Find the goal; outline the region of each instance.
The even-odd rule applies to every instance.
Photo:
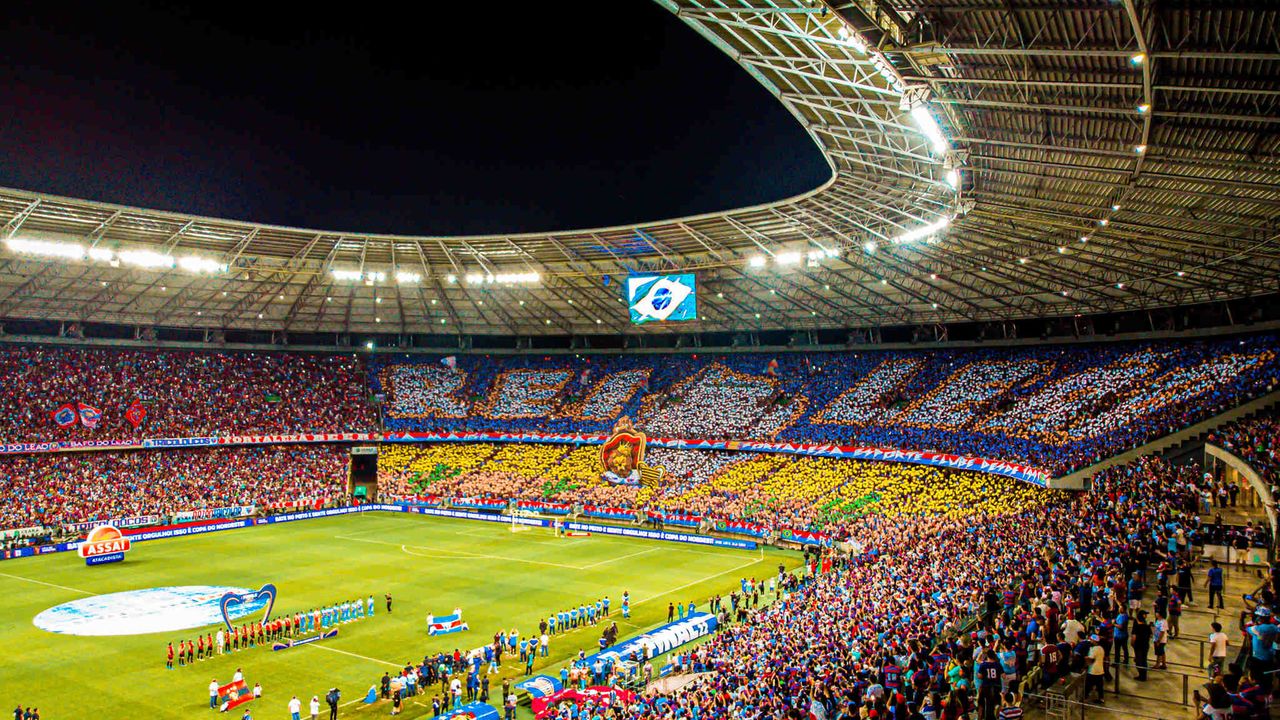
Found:
[[[523,532],[532,530],[539,527],[541,523],[535,524],[530,524],[528,520],[538,520],[538,515],[533,512],[516,508],[511,511],[511,532]]]

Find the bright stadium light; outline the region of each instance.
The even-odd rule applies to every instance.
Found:
[[[212,259],[195,256],[185,256],[177,260],[178,266],[184,270],[194,273],[209,273],[222,272],[226,270],[227,266]]]
[[[120,261],[130,265],[146,268],[172,268],[175,264],[174,258],[169,255],[148,250],[127,250],[119,253]]]
[[[894,244],[904,244],[916,241],[934,234],[948,227],[951,221],[950,216],[943,216],[935,222],[907,231],[893,239]]]
[[[954,168],[947,171],[945,177],[945,181],[951,188],[956,189],[960,186],[961,176],[959,170]]]
[[[401,284],[417,284],[421,279],[421,275],[413,272],[402,272],[396,272],[396,281]]]
[[[921,131],[930,142],[933,150],[939,154],[944,154],[950,150],[950,146],[941,129],[926,104],[921,104],[914,107],[910,112],[913,119]]]
[[[364,274],[358,270],[350,270],[332,269],[331,272],[335,280],[344,281],[357,281],[361,279]]]
[[[92,247],[87,250],[88,257],[92,260],[102,262],[111,262],[115,257],[114,252],[108,248]]]
[[[759,268],[764,267],[766,263],[766,258],[762,255],[755,255],[750,258],[749,263],[750,267]]]
[[[68,259],[82,259],[85,255],[85,249],[80,244],[51,241],[32,240],[17,238],[11,238],[5,241],[8,248],[17,253]]]
[[[776,255],[775,260],[779,265],[789,265],[798,264],[801,260],[801,252],[784,252]]]
[[[852,49],[859,54],[866,54],[867,48],[865,42],[859,34],[847,26],[842,24],[837,31],[838,37]]]

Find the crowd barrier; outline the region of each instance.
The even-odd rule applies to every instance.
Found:
[[[152,527],[144,530],[130,530],[125,532],[132,543],[205,534],[213,532],[339,516],[365,512],[392,512],[427,515],[448,518],[519,524],[534,527],[551,527],[553,521],[540,518],[516,517],[466,510],[444,509],[419,505],[391,504],[378,503],[307,511],[255,518],[249,517],[228,520],[215,518],[177,524]],[[753,550],[759,546],[753,541],[705,536],[693,534],[619,527],[589,523],[567,522],[564,527],[568,530],[734,549]],[[0,551],[0,561],[77,550],[83,541],[76,540],[43,546],[18,548]]]

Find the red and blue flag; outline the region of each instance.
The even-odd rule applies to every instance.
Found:
[[[77,413],[72,403],[65,403],[51,414],[52,420],[60,427],[67,427],[73,425],[77,419]]]
[[[101,411],[91,406],[77,402],[77,406],[79,417],[81,424],[90,429],[96,428],[101,419]]]

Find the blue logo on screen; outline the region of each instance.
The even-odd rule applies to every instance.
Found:
[[[659,311],[664,310],[669,306],[672,300],[672,292],[666,287],[657,289],[653,298],[652,302],[654,309]]]

